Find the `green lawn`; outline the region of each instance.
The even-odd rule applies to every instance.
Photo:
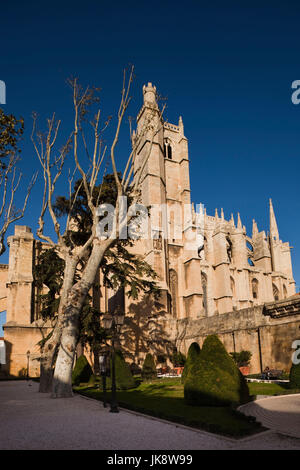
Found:
[[[267,383],[250,382],[248,385],[250,392],[251,395],[281,395],[295,393],[300,393],[300,389],[290,389],[288,383],[277,384],[275,383]]]
[[[209,431],[235,437],[240,437],[252,434],[264,430],[259,424],[234,410],[228,407],[205,407],[189,406],[184,403],[183,392],[183,386],[178,378],[172,379],[159,379],[147,382],[142,382],[137,388],[130,390],[117,392],[117,397],[119,405],[126,408],[182,424],[195,427]],[[79,387],[74,387],[74,390],[86,396],[100,400],[104,399],[102,391],[94,387],[90,387],[86,384]]]

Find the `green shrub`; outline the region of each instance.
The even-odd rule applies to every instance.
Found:
[[[186,359],[185,355],[180,352],[177,352],[173,354],[171,358],[171,363],[172,361],[173,366],[178,367],[184,366],[186,361]]]
[[[251,351],[243,350],[239,352],[230,352],[230,356],[231,356],[238,367],[248,366],[250,362],[252,355]]]
[[[95,386],[98,382],[99,384],[99,377],[95,376],[97,375],[92,374],[90,377],[89,381],[88,382],[88,386]]]
[[[93,372],[91,367],[89,363],[84,355],[80,355],[77,360],[74,368],[72,372],[72,384],[74,385],[78,385],[81,383],[88,383]]]
[[[188,352],[187,359],[185,363],[184,369],[182,373],[181,380],[182,383],[185,383],[186,378],[188,374],[188,371],[191,366],[199,357],[199,355],[201,351],[200,347],[198,343],[195,342],[190,345]]]
[[[21,368],[18,372],[18,377],[26,377],[27,375],[27,368]]]
[[[125,360],[121,351],[115,351],[115,367],[116,381],[116,385],[117,389],[121,390],[125,390],[130,389],[135,387],[136,385],[135,381],[131,372],[129,364]],[[110,385],[111,381],[112,380],[108,381],[108,385]],[[112,365],[111,368],[112,371]]]
[[[300,362],[299,364],[295,364],[293,363],[290,370],[289,379],[289,387],[292,388],[300,388]]]
[[[145,358],[142,369],[142,375],[143,379],[152,379],[156,377],[157,375],[156,368],[153,356],[149,353],[148,353]]]
[[[190,405],[207,406],[222,406],[239,404],[249,401],[249,392],[247,384],[243,376],[219,339],[216,335],[210,335],[205,340],[200,354],[197,360],[192,363],[188,370],[184,386],[184,395],[186,403]]]

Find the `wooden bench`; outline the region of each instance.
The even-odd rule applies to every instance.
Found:
[[[269,371],[265,372],[262,373],[262,379],[264,376],[266,380],[275,379],[277,379],[282,375],[283,371],[283,370],[270,369]]]

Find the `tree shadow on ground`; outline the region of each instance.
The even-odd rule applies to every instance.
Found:
[[[164,387],[153,393],[153,390],[139,390],[135,389],[126,391],[118,391],[117,395],[117,399],[119,406],[159,418],[205,430],[230,436],[239,437],[245,436],[265,430],[253,418],[237,412],[229,406],[191,406],[186,404],[183,397],[171,395],[177,391]],[[103,395],[102,391],[82,389],[79,393],[99,400],[103,400]],[[111,395],[109,391],[106,396],[108,404],[111,399]],[[169,391],[170,395],[165,396]]]

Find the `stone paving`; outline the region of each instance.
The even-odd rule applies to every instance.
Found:
[[[300,438],[300,394],[293,394],[295,395],[290,395],[264,398],[250,403],[246,405],[241,406],[239,410],[248,415],[255,416],[259,422],[260,422],[266,427],[274,431],[278,431],[284,434],[295,437]]]
[[[28,381],[0,382],[0,449],[19,450],[62,450],[96,449],[101,450],[183,450],[270,449],[300,449],[300,439],[285,436],[277,432],[270,431],[238,441],[220,436],[151,418],[135,413],[122,410],[118,414],[110,413],[108,408],[103,408],[102,404],[94,400],[86,399],[78,395],[68,399],[51,399],[48,394],[38,394],[38,383]]]

